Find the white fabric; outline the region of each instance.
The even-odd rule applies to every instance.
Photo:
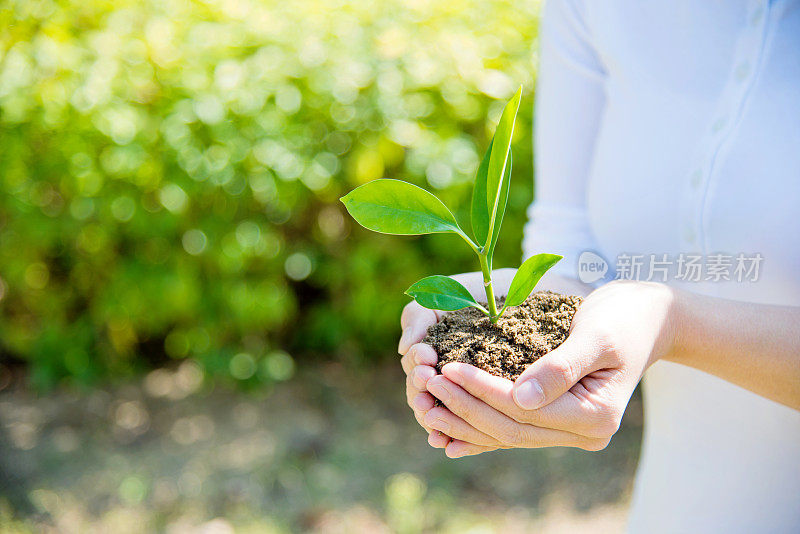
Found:
[[[598,251],[613,265],[620,254],[762,254],[763,260],[757,282],[683,282],[681,287],[699,293],[751,302],[800,306],[800,2],[675,0],[669,2],[548,0],[543,17],[536,114],[536,193],[524,242],[525,256],[550,251],[566,255],[559,267],[561,274],[575,277],[578,254],[585,249]],[[629,530],[637,533],[680,532],[769,533],[800,532],[800,413],[695,369],[660,361],[647,372],[644,383],[645,427],[643,450],[634,490]]]

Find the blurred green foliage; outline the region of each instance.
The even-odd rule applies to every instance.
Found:
[[[519,83],[532,87],[538,2],[481,1],[365,0],[205,0],[7,0],[0,12],[0,308],[0,344],[5,357],[29,362],[35,384],[46,387],[65,377],[80,383],[134,372],[169,359],[194,359],[209,375],[256,383],[287,379],[304,358],[331,358],[354,364],[394,353],[404,289],[423,274],[475,270],[470,252],[453,235],[398,239],[365,232],[346,218],[337,198],[354,186],[385,175],[434,189],[466,224],[470,184],[504,102]],[[511,198],[496,266],[517,265],[524,210],[531,198],[530,94],[526,94],[517,128]]]

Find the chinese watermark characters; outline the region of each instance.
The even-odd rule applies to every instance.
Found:
[[[616,268],[616,279],[645,281],[666,282],[670,279],[687,282],[720,282],[725,281],[748,282],[758,282],[763,257],[760,253],[728,255],[720,253],[705,255],[682,253],[676,256],[665,254],[621,254],[617,257]]]

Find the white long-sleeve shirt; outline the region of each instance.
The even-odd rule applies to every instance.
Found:
[[[526,256],[539,252],[563,253],[560,273],[574,278],[581,251],[595,250],[613,267],[641,255],[645,261],[639,279],[648,279],[650,254],[671,264],[667,282],[698,293],[756,303],[800,306],[800,2],[785,0],[720,1],[716,0],[630,1],[547,0],[542,23],[536,114],[536,194],[523,244]],[[658,362],[647,371],[644,382],[645,430],[642,455],[635,484],[629,530],[636,532],[800,533],[800,413],[700,371],[668,362]],[[680,256],[701,256],[701,280],[678,279]],[[760,257],[758,272],[738,281],[735,270],[737,256]],[[711,272],[721,259],[730,281]]]

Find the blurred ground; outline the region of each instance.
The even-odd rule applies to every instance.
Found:
[[[301,370],[291,382],[250,392],[203,385],[200,371],[187,362],[173,371],[153,371],[140,382],[81,392],[62,390],[39,398],[14,382],[0,392],[0,501],[0,532],[216,532],[548,532],[619,532],[624,526],[625,510],[640,443],[642,409],[636,395],[620,431],[606,450],[595,454],[576,450],[508,451],[453,461],[430,447],[404,404],[399,365],[384,366],[357,374],[335,363]]]

